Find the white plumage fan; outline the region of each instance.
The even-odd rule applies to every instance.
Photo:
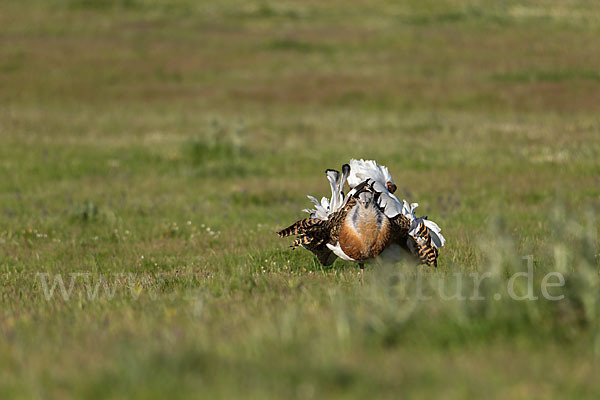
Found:
[[[299,235],[292,247],[302,246],[313,252],[323,264],[330,265],[337,256],[343,259],[358,262],[362,267],[363,263],[378,257],[394,260],[402,258],[401,248],[408,251],[425,264],[437,266],[438,249],[444,245],[445,240],[438,225],[424,217],[417,217],[415,213],[418,203],[401,202],[394,194],[397,188],[387,167],[378,164],[372,160],[353,160],[343,166],[341,174],[334,170],[327,170],[326,174],[331,190],[331,198],[323,197],[320,201],[312,196],[308,196],[316,208],[304,210],[309,213],[310,217],[300,221],[277,233],[282,237],[293,235]],[[351,190],[345,197],[343,193],[343,186],[346,179]]]

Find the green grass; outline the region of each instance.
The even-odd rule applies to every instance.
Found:
[[[0,398],[429,398],[597,398],[600,348],[600,294],[598,224],[600,205],[600,87],[597,39],[600,28],[600,6],[591,1],[519,1],[297,2],[101,0],[45,1],[0,1],[0,391]],[[339,167],[351,157],[373,158],[391,168],[400,197],[420,204],[418,211],[439,223],[447,240],[436,270],[401,264],[368,267],[361,286],[357,266],[340,261],[324,268],[305,250],[292,251],[273,233],[300,217],[309,203],[304,194],[327,195],[324,169]],[[526,270],[527,255],[533,256],[535,301],[513,301],[506,288],[513,273]],[[546,272],[563,273],[565,286],[548,290],[561,301],[544,300],[540,287]],[[474,295],[473,273],[489,273],[478,290],[485,300],[445,300],[460,284],[466,297]],[[68,300],[57,285],[49,299],[45,298],[57,277],[61,277]],[[516,294],[526,294],[525,280],[517,280]],[[418,301],[417,289],[432,299]]]

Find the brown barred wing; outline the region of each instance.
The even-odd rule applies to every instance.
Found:
[[[299,247],[306,247],[306,246],[311,244],[313,240],[314,239],[305,235],[299,235],[290,246],[290,248],[295,249]]]
[[[407,241],[411,250],[418,258],[420,262],[426,265],[437,267],[437,260],[439,253],[437,248],[433,245],[429,229],[421,222],[417,234],[417,238],[409,237],[408,241]]]
[[[310,218],[305,218],[276,233],[281,237],[285,237],[294,235],[298,235],[290,247],[294,249],[301,246],[314,253],[320,263],[326,266],[330,265],[335,261],[336,257],[331,250],[326,247],[329,240],[329,236],[331,228],[331,221],[327,220],[326,221]]]
[[[323,221],[320,225],[308,228],[309,235],[315,239],[309,244],[303,246],[315,254],[321,264],[327,266],[333,264],[337,257],[327,246],[327,244],[335,245],[339,240],[339,234],[344,221],[350,209],[356,205],[356,199],[351,198],[343,208],[329,216],[329,220]]]
[[[391,242],[399,245],[405,250],[412,252],[408,245],[407,241],[409,237],[410,226],[411,224],[409,219],[405,215],[399,214],[393,218],[389,218],[390,223],[391,235]]]
[[[327,222],[329,227],[329,244],[335,245],[339,240],[339,236],[341,228],[344,222],[347,215],[353,207],[357,204],[357,200],[353,197],[348,200],[344,207],[330,216]]]
[[[332,258],[333,252],[325,246],[327,243],[325,239],[321,238],[317,238],[304,235],[302,235],[295,239],[293,243],[290,247],[293,249],[295,249],[300,246],[305,248],[310,251],[314,253],[318,259],[320,263],[326,266],[331,265],[335,261],[336,257],[334,255]]]
[[[306,233],[309,229],[314,228],[318,226],[323,224],[324,221],[314,218],[309,217],[298,221],[288,227],[281,230],[277,232],[278,236],[285,237],[295,235],[300,235]]]
[[[421,262],[426,265],[431,266],[437,267],[438,249],[433,246],[434,245],[429,244],[429,245],[424,244],[422,245],[418,245],[418,255]]]
[[[399,214],[393,218],[389,218],[393,231],[402,236],[407,236],[410,229],[411,223],[409,219],[405,215]]]

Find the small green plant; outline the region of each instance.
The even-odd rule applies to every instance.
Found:
[[[97,218],[99,213],[98,212],[98,206],[93,202],[88,200],[84,202],[73,206],[71,213],[71,216],[75,219],[79,220],[83,222],[89,222]]]

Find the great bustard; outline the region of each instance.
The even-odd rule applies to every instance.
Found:
[[[344,165],[341,173],[335,170],[327,169],[326,175],[331,187],[331,199],[323,197],[320,202],[312,196],[308,196],[316,208],[303,211],[310,213],[310,217],[298,221],[277,233],[281,237],[296,235],[296,239],[290,247],[295,248],[301,246],[313,252],[323,265],[331,265],[338,256],[344,260],[358,262],[362,270],[365,263],[380,257],[387,260],[396,261],[402,258],[405,253],[410,253],[419,259],[424,264],[437,266],[438,249],[445,241],[437,224],[424,218],[416,218],[414,211],[418,204],[409,204],[405,201],[401,202],[394,196],[396,186],[387,168],[372,161],[353,160]],[[343,188],[346,179],[351,190],[344,197]]]

